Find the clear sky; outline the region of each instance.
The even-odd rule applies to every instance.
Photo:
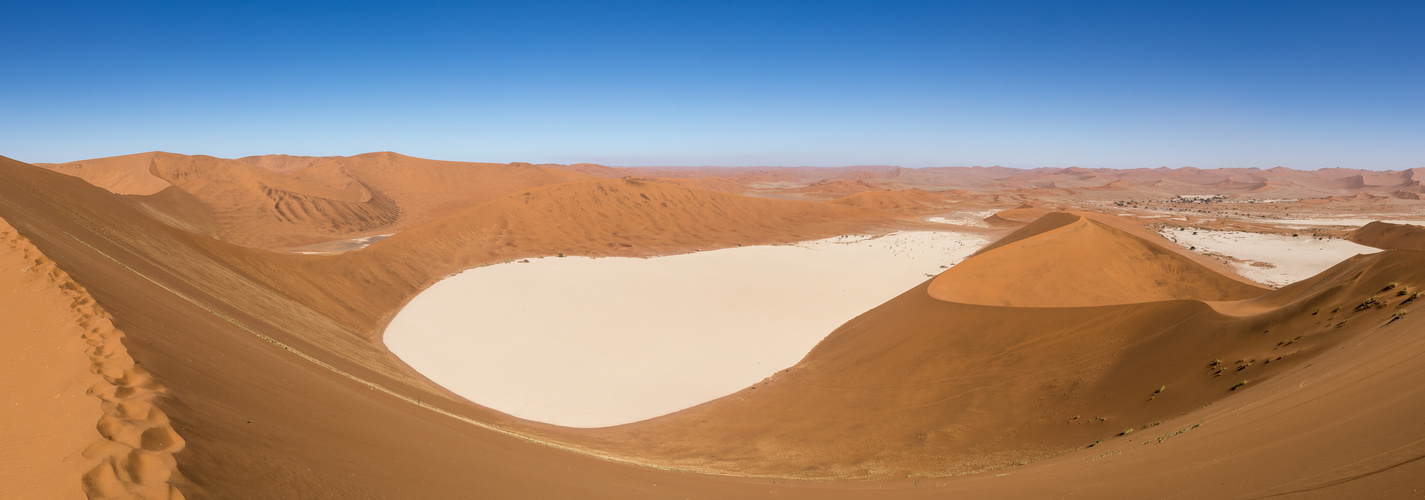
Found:
[[[136,2],[56,0],[0,3],[0,154],[28,162],[58,162],[155,150],[229,157],[259,154],[347,155],[386,150],[436,159],[640,165],[847,165],[1064,167],[1343,167],[1391,169],[1425,167],[1425,2],[1216,1],[732,2],[314,2]]]

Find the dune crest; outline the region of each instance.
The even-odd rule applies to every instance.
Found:
[[[1186,299],[1205,300],[1238,300],[1258,295],[1264,291],[1217,273],[1158,244],[1079,215],[1059,212],[1047,215],[984,249],[963,263],[941,274],[931,282],[927,293],[940,300],[968,304],[1016,307],[1084,307]]]
[[[61,164],[37,164],[46,168],[69,175],[82,178],[96,186],[120,195],[152,195],[172,186],[168,181],[158,176],[154,171],[156,156],[167,153],[150,152],[136,154],[72,162]]]
[[[17,478],[16,483],[39,488],[55,486],[60,490],[82,491],[89,499],[124,498],[162,499],[183,499],[183,495],[173,483],[180,482],[173,454],[184,448],[184,440],[173,429],[164,413],[153,406],[153,400],[163,395],[166,390],[129,356],[122,342],[124,334],[114,327],[111,317],[76,283],[5,221],[0,220],[0,239],[8,248],[3,257],[8,265],[18,262],[22,274],[40,276],[50,287],[35,293],[54,296],[67,309],[65,331],[82,332],[78,338],[66,342],[60,349],[83,346],[88,369],[98,380],[84,392],[100,400],[97,424],[92,424],[98,433],[70,431],[70,436],[87,435],[92,442],[78,454],[87,460],[79,462],[72,456],[65,457],[66,467],[87,466],[87,470],[73,478],[80,483],[70,487],[35,484],[37,477]],[[47,377],[65,377],[75,381],[73,374],[47,373]],[[42,497],[56,492],[40,490],[30,492]],[[57,417],[52,415],[31,415],[46,420]],[[55,365],[46,362],[46,372]]]

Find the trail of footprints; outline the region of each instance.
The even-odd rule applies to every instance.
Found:
[[[165,388],[131,358],[121,340],[125,335],[113,325],[111,318],[89,295],[87,291],[5,222],[0,219],[0,239],[13,250],[20,250],[29,266],[28,272],[39,273],[73,301],[70,305],[85,333],[91,371],[103,379],[88,389],[88,394],[100,399],[103,413],[96,427],[102,438],[83,450],[83,457],[100,462],[82,476],[82,488],[89,499],[120,500],[177,500],[185,497],[171,482],[177,471],[173,455],[184,447],[184,440],[173,430],[166,415],[153,405],[153,401],[165,392]]]

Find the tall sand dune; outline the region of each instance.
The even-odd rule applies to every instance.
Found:
[[[1013,307],[1081,307],[1187,299],[1206,300],[1236,300],[1258,295],[1262,290],[1221,275],[1163,246],[1080,215],[1059,212],[1048,215],[987,247],[965,262],[938,276],[928,287],[931,297],[950,302]]]
[[[1425,227],[1408,224],[1398,224],[1377,221],[1366,224],[1349,235],[1351,240],[1361,244],[1383,249],[1396,249],[1425,250]]]
[[[50,169],[85,179],[90,183],[119,195],[178,228],[207,234],[238,245],[275,250],[284,250],[338,239],[393,233],[521,189],[589,177],[576,172],[536,166],[450,162],[420,159],[391,153],[373,153],[349,157],[291,157],[278,155],[234,160],[158,152],[54,165]]]
[[[152,152],[72,162],[63,164],[41,164],[46,168],[84,179],[94,185],[116,194],[127,195],[150,195],[160,192],[172,185],[154,172],[156,157],[167,153]]]

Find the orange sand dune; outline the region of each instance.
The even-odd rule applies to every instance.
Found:
[[[933,192],[912,188],[906,190],[861,192],[835,199],[832,203],[850,206],[869,208],[907,214],[941,212],[950,208],[959,199],[965,198],[965,192]]]
[[[94,185],[116,194],[131,195],[152,195],[170,187],[170,183],[153,172],[155,157],[167,154],[158,152],[136,154],[74,162],[62,164],[39,164],[56,171],[82,178]]]
[[[423,379],[379,347],[384,320],[429,282],[460,268],[522,256],[568,252],[644,255],[739,244],[787,241],[899,224],[888,212],[823,203],[758,199],[635,180],[588,180],[515,188],[470,207],[426,205],[436,216],[363,250],[326,256],[283,255],[242,247],[180,228],[179,216],[67,176],[0,158],[0,215],[94,300],[116,329],[134,366],[115,361],[112,384],[153,404],[141,427],[112,426],[115,445],[129,446],[137,428],[141,453],[94,455],[100,463],[131,464],[91,485],[176,489],[188,498],[928,498],[1152,497],[1171,492],[1187,497],[1398,497],[1425,486],[1425,430],[1416,417],[1425,411],[1425,324],[1407,292],[1425,287],[1425,251],[1393,250],[1353,258],[1310,280],[1268,292],[1217,275],[1135,232],[1083,213],[1056,215],[961,264],[1037,280],[1037,288],[1003,276],[978,276],[983,296],[1037,307],[956,303],[935,298],[931,289],[951,281],[956,268],[841,326],[795,367],[736,393],[665,417],[608,429],[574,430],[521,421],[457,398]],[[363,178],[358,164],[320,170],[284,184],[331,199],[363,204],[341,180],[347,174],[375,195],[383,183]],[[72,493],[83,486],[66,465],[38,486]],[[170,452],[180,474],[164,476],[146,457]],[[536,166],[490,166],[489,176],[518,179]],[[8,346],[24,330],[2,330]],[[1119,270],[1113,257],[1140,259]],[[193,203],[178,196],[157,205]],[[422,183],[442,179],[434,167]]]
[[[1356,230],[1351,234],[1350,239],[1361,244],[1383,249],[1396,249],[1425,250],[1425,227],[1406,224],[1395,224],[1377,221],[1368,224]]]
[[[1261,290],[1223,276],[1162,246],[1081,216],[1064,213],[1053,213],[987,247],[970,259],[937,277],[929,286],[928,293],[937,299],[959,303],[1019,307],[1078,307],[1187,299],[1208,300],[1237,300],[1261,294]]]
[[[1015,227],[1030,223],[1049,213],[1052,210],[1040,206],[1031,202],[1026,202],[1017,207],[1012,209],[999,211],[990,217],[986,218],[986,222],[993,227]]]
[[[787,192],[805,193],[810,196],[825,199],[843,197],[859,193],[888,190],[885,185],[868,183],[864,180],[842,180],[820,180],[804,186],[785,190]]]
[[[210,235],[239,245],[276,250],[283,250],[346,238],[393,233],[521,189],[588,177],[576,172],[526,165],[477,164],[419,159],[391,153],[373,153],[349,157],[292,157],[279,155],[232,160],[158,152],[48,166],[53,170],[74,175],[117,194],[130,195],[125,199],[163,221],[189,231]]]
[[[5,319],[0,331],[8,355],[0,371],[0,393],[6,396],[0,407],[0,440],[7,452],[0,455],[0,478],[7,496],[15,498],[95,498],[134,495],[153,499],[184,498],[172,483],[183,484],[172,455],[185,446],[162,411],[153,406],[165,389],[129,356],[111,317],[65,272],[4,221],[0,219],[0,284],[0,316]]]

